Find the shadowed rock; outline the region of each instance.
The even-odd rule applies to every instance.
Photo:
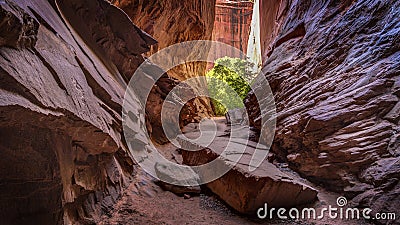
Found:
[[[226,170],[228,171],[225,175],[211,182],[206,184],[206,186],[228,204],[236,210],[242,213],[251,214],[255,215],[255,212],[266,203],[272,207],[291,207],[311,203],[317,200],[317,191],[309,186],[303,183],[298,179],[288,174],[282,172],[272,164],[265,160],[256,168],[251,167],[250,161],[255,151],[256,143],[240,138],[229,138],[221,136],[216,136],[210,145],[205,144],[207,138],[198,139],[194,141],[199,135],[198,131],[193,130],[185,133],[185,137],[191,140],[184,138],[178,138],[181,144],[183,149],[202,149],[198,151],[183,151],[182,156],[186,165],[195,166],[203,165],[212,161],[216,162],[215,167],[208,170],[199,170],[200,179],[207,179],[219,171]],[[235,161],[238,154],[242,154],[237,163]],[[259,150],[266,150],[259,147]],[[220,157],[223,152],[224,156]],[[248,169],[252,168],[252,172]]]
[[[348,197],[355,197],[354,202],[364,207],[369,205],[375,212],[384,211],[399,212],[400,197],[392,194],[398,192],[399,177],[392,171],[400,172],[399,167],[381,168],[382,162],[399,161],[400,138],[399,133],[400,42],[399,1],[353,1],[327,1],[323,2],[303,1],[261,1],[261,37],[263,52],[263,71],[274,93],[277,110],[277,128],[274,143],[271,150],[282,161],[289,162],[289,167],[315,183],[324,184],[326,188],[344,194]],[[245,101],[251,124],[255,129],[261,129],[261,120],[263,116],[254,95],[250,94]],[[257,89],[264,86],[255,84]],[[381,171],[381,176],[375,176]]]
[[[134,170],[133,162],[122,139],[121,106],[126,84],[123,73],[128,73],[144,60],[141,54],[149,49],[154,40],[135,27],[121,10],[102,0],[80,1],[58,1],[66,22],[59,15],[55,7],[46,0],[33,1],[3,1],[0,5],[1,22],[0,29],[0,171],[0,224],[94,224],[99,222],[101,215],[110,212],[122,192]],[[145,125],[139,114],[131,114],[138,128],[136,132],[144,132]],[[140,104],[136,101],[136,109],[140,109]]]

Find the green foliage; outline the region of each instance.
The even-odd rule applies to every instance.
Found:
[[[216,60],[214,68],[206,74],[207,78],[209,92],[215,112],[218,115],[224,115],[229,110],[237,108],[244,108],[243,100],[251,89],[249,85],[256,75],[256,73],[252,72],[250,68],[254,65],[246,60],[235,58],[224,57]]]

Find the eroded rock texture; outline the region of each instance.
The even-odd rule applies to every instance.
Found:
[[[143,30],[151,35],[158,41],[157,45],[153,46],[148,55],[154,54],[160,50],[172,45],[186,41],[205,40],[211,40],[215,15],[215,0],[186,0],[182,1],[166,0],[112,0],[111,2],[127,13],[134,23]],[[207,63],[203,62],[189,62],[183,65],[178,65],[167,73],[172,77],[181,81],[194,77],[201,76],[205,74]],[[196,108],[197,115],[201,117],[205,117],[213,115],[212,109],[208,98],[198,97],[193,103]],[[196,86],[200,90],[206,88],[206,82],[199,80]],[[177,54],[168,58],[173,61],[177,61],[181,55]],[[204,52],[196,52],[196,54],[200,54],[207,60],[208,51]],[[183,56],[187,51],[193,51],[193,49],[182,49]]]
[[[149,50],[149,45],[156,43],[152,38],[133,25],[127,16],[119,9],[102,0],[82,1],[57,1],[60,11],[56,11],[55,5],[44,0],[32,1],[8,1],[0,4],[1,23],[0,30],[0,155],[0,224],[47,224],[98,223],[101,215],[109,211],[120,195],[130,176],[134,171],[133,163],[122,141],[121,107],[126,85],[126,81],[138,65],[144,60],[141,54]],[[144,116],[137,113],[129,116],[136,118],[137,132],[144,132]],[[142,108],[137,101],[137,108]]]
[[[251,21],[252,20],[253,2],[249,1],[245,1],[217,0],[216,5],[216,10],[215,14],[216,14],[214,25],[213,36],[213,40],[221,42],[227,44],[236,48],[240,50],[245,54],[247,53],[247,49],[249,37]],[[214,54],[219,57],[230,56],[234,52],[227,52],[219,51]]]
[[[212,168],[198,170],[199,180],[208,180],[222,171],[227,171],[224,175],[205,184],[208,188],[216,194],[231,207],[241,213],[252,215],[256,215],[258,209],[264,207],[265,202],[270,207],[295,207],[306,204],[312,203],[316,201],[318,192],[313,188],[305,184],[298,178],[283,172],[270,162],[264,161],[256,168],[250,166],[251,158],[255,154],[257,143],[245,139],[241,137],[230,136],[229,133],[212,138],[212,135],[208,138],[195,139],[201,135],[199,129],[192,129],[187,125],[184,136],[192,140],[189,140],[178,135],[178,139],[183,148],[188,150],[182,150],[183,164],[193,166],[199,166],[213,162]],[[258,151],[266,151],[261,146],[257,146]],[[234,125],[234,129],[241,129],[240,125]],[[238,154],[243,152],[242,156],[237,158]],[[197,151],[191,151],[190,149],[200,149]],[[209,140],[213,140],[210,145]]]
[[[374,211],[386,211],[399,212],[398,206],[400,202],[399,163],[400,138],[399,134],[400,60],[400,3],[394,1],[277,1],[262,1],[261,8],[262,38],[265,63],[263,69],[274,93],[278,113],[276,135],[272,150],[282,160],[289,162],[290,167],[316,183],[320,183],[331,189],[353,198],[353,202],[365,206],[372,207]],[[260,129],[259,112],[253,95],[246,100],[253,126]]]
[[[169,142],[167,135],[165,134],[172,125],[168,124],[179,124],[178,128],[182,128],[189,123],[202,120],[201,118],[197,113],[198,108],[196,104],[196,100],[193,100],[186,102],[177,96],[175,96],[175,102],[178,102],[184,105],[174,104],[170,101],[166,104],[164,104],[168,95],[173,89],[179,85],[179,89],[183,96],[195,96],[195,90],[188,85],[181,84],[179,80],[171,77],[165,73],[156,81],[150,76],[148,76],[152,83],[155,83],[147,99],[146,106],[146,127],[151,139],[158,144],[165,144]],[[178,111],[179,113],[179,118],[172,116]],[[165,114],[164,120],[162,122],[162,116],[163,109]],[[142,77],[138,79],[143,79]]]

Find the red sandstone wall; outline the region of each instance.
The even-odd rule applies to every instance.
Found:
[[[289,0],[260,0],[260,24],[261,30],[260,28],[261,44],[261,50],[264,63],[271,52],[273,47],[272,44],[279,32],[286,16],[288,10],[289,4],[290,6]]]
[[[241,50],[246,54],[251,22],[252,16],[253,6],[253,2],[236,0],[232,1],[226,0],[217,0],[216,5],[216,15],[214,25],[213,36],[213,40],[222,42],[235,47]],[[221,52],[217,54],[222,57],[231,54],[228,52]]]
[[[288,162],[289,167],[315,183],[323,184],[327,188],[352,198],[352,204],[371,208],[376,212],[399,212],[400,196],[399,197],[400,184],[397,177],[400,172],[400,136],[399,132],[400,64],[399,56],[400,48],[399,20],[400,16],[400,2],[385,0],[359,1],[347,0],[343,1],[275,0],[261,0],[261,37],[263,52],[263,71],[273,91],[277,112],[277,123],[274,141],[271,150],[280,159]],[[260,127],[261,113],[254,95],[249,95],[245,102],[252,125]]]

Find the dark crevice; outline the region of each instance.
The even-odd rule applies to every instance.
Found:
[[[279,46],[288,41],[292,39],[299,38],[297,37],[302,37],[306,34],[305,25],[304,27],[304,22],[302,22],[293,29],[286,34],[282,37],[277,40],[275,46],[275,48],[279,47]]]
[[[79,59],[79,58],[75,56],[75,59],[78,63],[81,69],[84,74],[88,84],[92,90],[93,94],[106,104],[112,109],[116,112],[121,112],[123,107],[119,104],[113,101],[112,98],[104,88],[102,88],[92,76]]]
[[[0,149],[3,154],[0,160],[0,165],[9,169],[0,171],[2,183],[0,186],[1,195],[0,196],[0,224],[62,224],[62,185],[59,165],[56,153],[56,144],[62,144],[62,139],[49,130],[32,126],[13,126],[2,125],[0,131]],[[24,147],[29,145],[29,148]]]
[[[274,46],[270,52],[268,52],[268,58],[272,53],[273,51],[284,43],[290,40],[302,37],[304,37],[306,33],[304,22],[302,22],[299,24],[294,28],[276,41]]]
[[[69,94],[66,87],[64,85],[58,76],[57,72],[55,70],[46,60],[40,53],[40,52],[35,49],[31,49],[34,51],[35,55],[39,57],[39,58],[43,64],[48,70],[51,74],[54,79],[60,88],[65,91],[65,92],[68,96]]]
[[[46,108],[36,97],[36,96],[31,93],[29,89],[24,86],[20,83],[6,71],[2,68],[0,66],[0,89],[2,89],[19,95],[25,98],[34,104],[35,104],[41,107]]]
[[[47,21],[42,18],[39,13],[37,13],[34,9],[29,6],[28,5],[29,10],[33,13],[35,17],[39,22],[40,24],[44,26],[49,30],[55,34],[57,34],[57,33],[47,22]]]

